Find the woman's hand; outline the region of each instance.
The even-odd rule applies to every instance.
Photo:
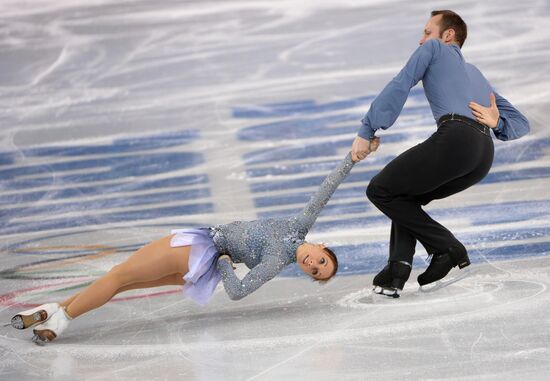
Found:
[[[226,254],[223,254],[218,257],[218,261],[222,260],[226,260],[232,267],[234,271],[237,268],[234,265],[230,256]]]
[[[499,111],[496,104],[496,97],[492,92],[490,95],[490,105],[488,108],[480,105],[474,102],[470,102],[469,105],[470,108],[477,121],[491,128],[496,128],[498,124],[499,118]]]

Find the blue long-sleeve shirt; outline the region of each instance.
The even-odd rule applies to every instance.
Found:
[[[497,127],[492,129],[496,137],[501,140],[509,140],[516,139],[528,133],[530,128],[527,119],[503,97],[496,93],[480,71],[473,65],[465,62],[459,47],[453,44],[445,44],[436,39],[430,39],[418,48],[412,55],[403,69],[392,80],[375,99],[363,120],[358,135],[369,140],[373,138],[376,130],[389,128],[395,121],[399,115],[407,99],[411,88],[422,80],[425,93],[436,121],[442,116],[449,113],[460,114],[475,119],[468,104],[472,101],[486,107],[490,106],[490,93],[494,92],[500,116]]]

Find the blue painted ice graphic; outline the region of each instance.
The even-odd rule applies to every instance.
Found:
[[[0,235],[48,230],[52,231],[69,227],[121,222],[146,221],[157,218],[209,213],[213,211],[207,173],[195,173],[188,175],[174,175],[153,180],[152,176],[171,174],[179,170],[189,170],[205,162],[201,152],[185,151],[200,137],[197,130],[182,130],[182,131],[130,138],[115,139],[109,144],[27,148],[17,152],[5,152],[4,157],[10,157],[9,168],[0,168],[0,187],[5,191],[20,191],[0,195],[0,205],[11,206],[0,211]],[[40,164],[25,164],[23,159],[40,158]],[[179,201],[178,205],[163,207],[157,205],[172,201]]]

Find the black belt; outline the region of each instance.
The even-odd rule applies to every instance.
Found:
[[[459,114],[452,113],[446,114],[439,118],[437,122],[437,126],[439,127],[443,124],[448,121],[459,121],[464,123],[471,127],[476,129],[485,135],[490,136],[490,128],[487,126],[478,122],[475,120],[464,116]]]

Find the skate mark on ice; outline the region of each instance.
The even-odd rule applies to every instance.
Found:
[[[435,292],[436,291],[449,286],[476,273],[478,270],[464,269],[460,274],[453,278],[448,280],[443,279],[435,282],[432,284],[419,287],[418,292],[425,293]]]
[[[481,310],[490,307],[497,299],[506,304],[518,303],[534,297],[546,291],[547,286],[543,283],[526,280],[491,280],[475,279],[465,284],[461,285],[453,283],[448,284],[443,288],[438,288],[439,292],[430,292],[412,291],[413,286],[406,287],[401,294],[400,298],[392,298],[374,293],[369,287],[343,296],[337,303],[340,307],[359,309],[369,309],[373,307],[401,308],[406,306],[435,305],[450,303],[456,303],[463,300],[472,305],[477,305]]]

